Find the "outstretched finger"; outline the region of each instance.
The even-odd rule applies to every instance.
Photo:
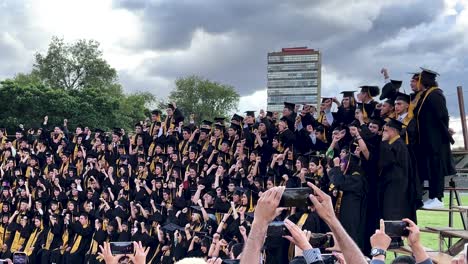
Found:
[[[384,233],[385,233],[385,223],[383,219],[380,219],[380,231]]]

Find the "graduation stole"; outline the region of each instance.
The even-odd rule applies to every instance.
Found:
[[[188,149],[188,144],[189,146],[188,142],[189,144],[188,140],[184,140],[178,143],[180,144],[178,144],[180,156],[181,160],[183,155],[184,156],[187,153]]]
[[[93,255],[97,254],[98,246],[98,244],[96,240],[95,239],[96,232],[97,232],[100,230],[96,230],[93,234],[92,239],[91,246],[90,244],[90,249],[88,250],[87,254],[91,254]]]
[[[77,156],[78,151],[80,147],[80,145],[76,144],[75,145],[72,155],[72,160],[75,160]]]
[[[50,247],[54,237],[54,233],[53,235],[52,230],[53,226],[52,225],[49,229],[48,234],[47,232],[46,242],[44,246],[45,251],[46,250],[50,250]]]
[[[24,244],[25,238],[21,237],[20,231],[18,229],[15,233],[14,239],[12,243],[10,251],[13,252],[15,252],[19,250],[22,246]]]
[[[214,147],[218,150],[220,150],[222,145],[222,142],[224,137],[222,136],[221,136],[217,139],[216,139]]]
[[[429,94],[430,94],[434,91],[440,88],[436,87],[430,87],[432,88],[428,89],[424,97],[420,107],[417,114],[418,118],[416,119],[417,123],[418,133],[418,141],[420,144],[419,122],[419,115],[423,105],[425,101]]]
[[[65,250],[68,246],[69,234],[68,228],[65,228],[65,230],[62,236],[62,240],[63,242],[62,247],[61,254],[64,254]]]
[[[163,134],[166,134],[169,129],[174,129],[175,125],[174,123],[175,121],[172,115],[170,118],[167,115],[163,125]]]
[[[202,149],[201,152],[206,152],[208,150],[209,144],[209,140],[207,139],[203,140],[205,141],[201,141],[197,142],[201,145],[202,145]],[[210,136],[209,134],[208,137]]]
[[[77,159],[75,165],[75,166],[77,170],[77,175],[81,175],[81,174],[83,171],[83,159],[81,158],[79,159]]]
[[[71,162],[67,161],[66,163],[62,163],[60,168],[59,170],[59,174],[63,175],[64,173],[68,171],[69,163]]]
[[[82,236],[78,234],[75,234],[75,237],[73,241],[73,245],[70,251],[71,254],[75,253],[78,249],[81,243]],[[87,225],[84,225],[83,228],[87,228]]]
[[[25,248],[25,253],[29,256],[31,256],[33,249],[31,249],[35,244],[38,238],[42,232],[43,230],[42,223],[41,221],[41,226],[34,229],[33,233],[32,233],[27,242]]]
[[[307,219],[309,214],[307,213],[303,213],[296,225],[302,230],[302,228],[305,223]],[[294,258],[295,248],[295,244],[290,242],[288,253],[288,257],[290,261],[291,260]]]
[[[411,122],[412,117],[409,116],[409,112],[403,120],[402,119],[403,127],[406,129],[409,124],[410,120]],[[407,129],[405,132],[405,142],[407,146],[409,143],[409,135]]]
[[[153,141],[150,145],[148,149],[148,157],[152,157],[155,153],[156,143]]]

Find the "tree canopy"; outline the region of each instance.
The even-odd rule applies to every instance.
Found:
[[[33,75],[37,75],[47,86],[69,90],[74,89],[81,89],[87,87],[105,87],[114,84],[117,80],[117,71],[109,65],[103,58],[103,54],[99,47],[99,43],[94,40],[79,40],[74,43],[65,43],[63,39],[53,37],[46,54],[44,55],[37,53],[35,56],[35,62],[33,66]]]
[[[172,102],[176,102],[177,106],[182,112],[186,116],[193,114],[198,121],[207,120],[212,120],[216,117],[227,117],[232,110],[237,110],[237,108],[240,96],[239,95],[232,86],[218,83],[196,76],[189,76],[184,78],[180,78],[175,81],[176,87],[169,95],[169,100]]]
[[[125,94],[120,84],[117,83],[117,72],[102,57],[98,42],[91,40],[80,40],[74,43],[66,43],[62,40],[54,37],[50,43],[48,51],[45,55],[36,54],[33,68],[30,73],[19,73],[13,78],[0,82],[0,125],[10,130],[16,129],[20,123],[27,127],[39,127],[45,115],[49,116],[49,124],[62,125],[64,119],[69,119],[69,126],[84,124],[92,128],[98,128],[108,129],[114,127],[119,127],[130,129],[135,122],[145,119],[145,115],[148,111],[147,106],[154,101],[154,96],[149,93],[141,93]]]

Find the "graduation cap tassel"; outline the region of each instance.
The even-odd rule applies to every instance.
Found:
[[[253,208],[253,197],[252,192],[254,191],[251,191],[250,194],[250,200],[249,205],[251,211]]]

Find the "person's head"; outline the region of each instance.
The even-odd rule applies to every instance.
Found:
[[[389,140],[399,136],[402,126],[401,122],[400,122],[396,120],[392,119],[384,125],[384,131],[383,129],[382,139],[385,140]]]
[[[382,105],[380,113],[381,116],[385,116],[389,115],[393,112],[394,108],[393,101],[387,100]]]
[[[291,103],[286,103],[285,101],[284,106],[282,113],[284,117],[287,117],[293,114],[294,112],[295,104]]]
[[[160,120],[160,116],[161,112],[158,110],[153,110],[151,113],[151,121],[154,122],[158,121]]]
[[[79,221],[82,226],[86,226],[88,223],[88,216],[85,214],[81,214],[79,217]]]
[[[408,100],[398,97],[397,98],[395,101],[395,105],[394,110],[396,114],[400,115],[405,113],[408,112],[409,106],[409,97],[408,95]]]
[[[410,256],[398,256],[398,257],[394,259],[391,263],[394,264],[416,264],[416,262],[414,258]]]
[[[182,133],[183,138],[184,140],[188,140],[191,136],[191,131],[190,127],[184,127]]]
[[[282,119],[281,119],[278,124],[278,132],[282,132],[288,128],[288,126],[286,120]]]
[[[34,220],[34,226],[37,228],[41,227],[41,219],[39,217],[35,217]]]
[[[266,184],[266,188],[269,189],[273,188],[274,186],[274,182],[272,177],[269,177]]]
[[[371,120],[368,126],[369,130],[374,134],[378,134],[380,132],[381,128],[381,122],[378,120]]]
[[[420,86],[419,79],[420,78],[419,73],[414,73],[412,77],[411,78],[410,82],[410,86],[413,92],[418,92],[420,90]]]

